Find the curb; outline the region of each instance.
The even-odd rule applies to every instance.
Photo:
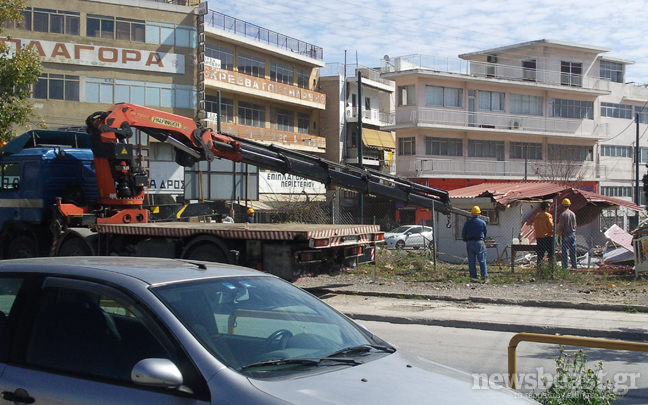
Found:
[[[491,331],[518,333],[524,332],[531,333],[554,334],[636,341],[648,341],[648,330],[606,330],[543,325],[533,325],[511,324],[494,322],[439,319],[385,315],[377,315],[365,313],[345,312],[346,315],[355,320],[388,322],[398,324],[411,324],[475,329]],[[627,311],[631,309],[641,312],[648,312],[648,307],[644,306],[635,307],[627,305],[613,304],[605,304],[601,305],[585,303],[575,303],[560,301],[539,301],[531,300],[527,301],[515,300],[482,298],[478,297],[465,299],[453,297],[431,296],[408,294],[382,293],[340,290],[317,287],[304,289],[316,295],[332,294],[380,297],[404,299],[426,299],[444,301],[496,304],[528,306],[551,308],[574,309],[609,311]]]
[[[399,293],[389,293],[362,291],[355,291],[335,289],[323,287],[302,288],[315,295],[331,294],[369,296],[374,297],[381,297],[403,299],[419,299],[443,301],[475,303],[536,307],[567,309],[575,309],[588,310],[626,312],[648,313],[648,306],[643,305],[607,304],[577,303],[566,301],[519,300],[477,297],[460,298],[449,296],[432,295]]]

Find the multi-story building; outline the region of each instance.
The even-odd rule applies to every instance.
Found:
[[[394,156],[395,152],[394,134],[381,128],[394,124],[394,102],[395,82],[380,77],[380,71],[355,64],[347,65],[339,63],[331,63],[321,70],[321,89],[327,96],[326,110],[322,116],[322,133],[327,139],[327,149],[324,155],[325,159],[336,162],[377,170],[390,174],[395,174]],[[354,222],[362,223],[368,218],[373,218],[382,216],[380,211],[389,211],[393,214],[393,207],[375,210],[380,203],[373,201],[365,204],[358,192],[342,189],[331,196],[341,210],[352,217]],[[368,210],[359,210],[361,200]]]
[[[196,27],[198,15],[194,7],[169,2],[159,3],[154,1],[136,0],[127,3],[108,0],[41,0],[36,4],[32,3],[25,11],[21,24],[5,24],[5,33],[11,37],[7,44],[35,50],[40,55],[43,67],[39,81],[33,87],[33,104],[34,116],[30,123],[32,128],[45,124],[48,128],[71,127],[82,127],[90,114],[104,110],[118,102],[128,102],[151,107],[195,118],[197,102]],[[150,151],[151,194],[164,201],[163,196],[177,196],[182,194],[183,171],[171,160],[172,149],[167,145],[151,141],[150,150],[142,151],[146,162]],[[148,141],[145,135],[140,140],[146,145]]]
[[[395,80],[397,88],[396,124],[391,128],[397,132],[397,173],[415,179],[430,186],[449,190],[489,181],[508,181],[541,180],[577,182],[583,188],[616,196],[628,195],[634,183],[631,153],[634,144],[633,131],[622,128],[648,102],[648,92],[641,88],[623,83],[625,67],[630,62],[601,56],[610,49],[549,40],[540,40],[460,55],[456,60],[418,55],[383,59],[382,64],[382,77]],[[422,219],[427,213],[417,212],[416,220]],[[640,130],[648,128],[642,122]]]
[[[321,136],[320,113],[325,109],[326,97],[319,89],[319,68],[324,66],[322,48],[211,10],[204,17],[204,55],[201,81],[204,88],[204,108],[208,126],[217,128],[217,117],[220,112],[222,132],[268,144],[272,144],[309,153],[324,153],[327,147],[325,138]],[[188,192],[197,198],[237,201],[261,200],[251,204],[256,209],[267,206],[263,202],[279,201],[298,195],[305,196],[302,179],[264,170],[243,164],[226,161],[199,164],[194,173],[202,172],[203,176],[193,176],[190,182]],[[311,191],[324,193],[323,188],[316,187]],[[218,111],[218,95],[220,91],[220,111]]]

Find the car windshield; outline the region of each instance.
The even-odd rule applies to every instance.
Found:
[[[263,276],[209,279],[175,283],[152,288],[153,291],[201,343],[208,350],[227,366],[242,372],[264,368],[283,369],[325,365],[337,360],[326,357],[336,353],[343,353],[345,349],[365,346],[373,349],[384,343],[345,318],[311,295],[282,280]],[[338,365],[352,366],[356,363],[339,360]]]
[[[388,232],[391,233],[404,233],[408,231],[408,230],[412,228],[408,226],[400,226]]]

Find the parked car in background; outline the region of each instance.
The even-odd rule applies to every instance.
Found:
[[[400,226],[384,234],[385,244],[386,247],[399,249],[408,248],[412,248],[416,249],[421,248],[427,248],[432,243],[433,237],[433,230],[431,227],[416,225],[403,225],[405,226]]]
[[[308,293],[274,276],[245,268],[215,263],[161,259],[116,257],[69,257],[9,260],[0,262],[0,389],[3,400],[20,403],[97,404],[332,404],[419,404],[432,402],[450,404],[513,404],[534,402],[516,397],[511,389],[474,389],[475,379],[470,375],[409,354],[389,344]]]

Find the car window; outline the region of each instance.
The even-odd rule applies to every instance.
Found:
[[[366,333],[317,299],[284,281],[269,277],[246,277],[209,280],[187,283],[178,283],[157,287],[152,290],[208,350],[227,366],[240,370],[251,364],[274,359],[323,357],[346,347],[372,343]]]
[[[410,228],[409,226],[400,226],[388,232],[391,233],[403,233],[407,232]]]
[[[77,280],[78,286],[73,281],[53,278],[48,278],[43,285],[38,300],[35,316],[30,335],[27,341],[25,360],[28,365],[83,376],[98,377],[107,382],[131,382],[131,373],[135,364],[146,358],[160,358],[169,359],[178,365],[183,361],[178,355],[178,349],[168,341],[148,315],[144,314],[140,306],[121,294],[112,294],[110,287],[84,288],[95,284]]]
[[[417,234],[421,233],[421,229],[423,229],[419,226],[415,227],[412,227],[409,232],[411,234]]]
[[[22,278],[6,277],[0,278],[0,340],[4,332],[4,328],[7,318],[10,313],[19,290],[24,281]]]

